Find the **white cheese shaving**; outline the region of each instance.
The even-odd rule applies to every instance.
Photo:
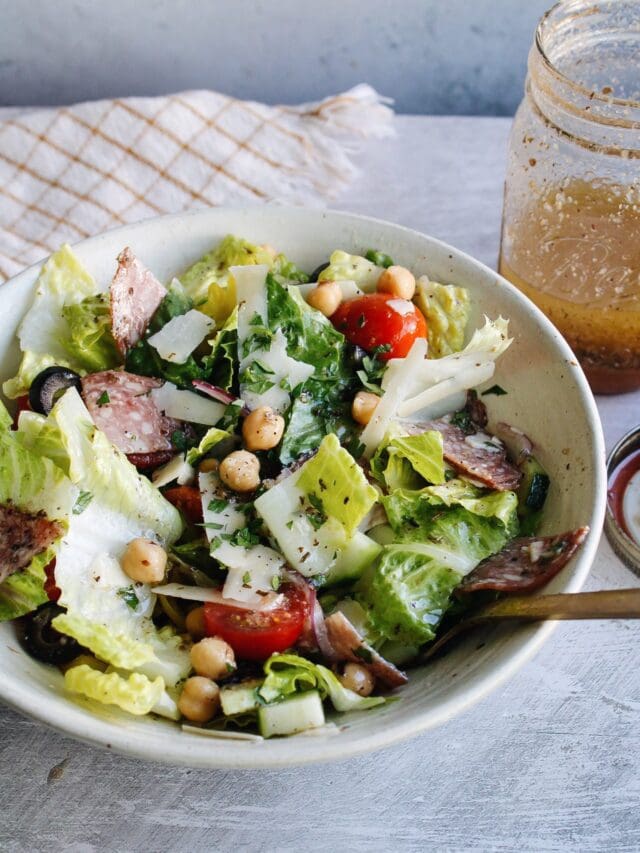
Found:
[[[235,282],[238,305],[238,338],[239,354],[242,350],[242,345],[251,332],[251,321],[257,313],[266,327],[268,320],[268,308],[265,282],[269,267],[265,265],[230,266],[230,272],[233,276]]]
[[[158,332],[148,338],[148,342],[155,348],[162,359],[179,364],[185,363],[191,354],[215,327],[213,320],[198,310],[192,309],[183,315],[177,316],[168,321]]]
[[[191,391],[177,389],[171,382],[166,382],[160,387],[151,391],[151,395],[159,409],[164,412],[167,416],[204,425],[213,426],[218,423],[225,413],[226,405],[201,396]]]
[[[314,372],[314,366],[291,358],[287,353],[286,338],[279,328],[274,336],[269,350],[256,350],[241,362],[241,372],[252,362],[257,361],[271,372],[265,377],[272,385],[262,393],[257,393],[249,390],[241,384],[241,397],[251,410],[263,406],[269,406],[279,413],[283,413],[290,405],[290,395],[287,389],[293,390],[297,386],[308,379]]]
[[[285,563],[284,557],[273,549],[263,545],[255,545],[249,548],[244,548],[224,543],[214,553],[215,558],[228,567],[227,579],[223,588],[223,596],[255,606],[259,605],[265,594],[273,593],[274,587],[279,585],[281,571]]]
[[[191,482],[195,476],[195,470],[190,464],[186,462],[184,454],[180,454],[175,456],[164,465],[153,471],[152,476],[152,481],[157,488],[160,488],[177,479],[178,485],[184,485]]]
[[[403,317],[414,312],[415,311],[413,303],[411,301],[404,299],[399,298],[395,299],[387,300],[387,306]]]

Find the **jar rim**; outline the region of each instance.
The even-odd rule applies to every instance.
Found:
[[[559,79],[575,92],[584,95],[587,99],[605,104],[636,109],[640,109],[640,100],[632,98],[620,98],[598,92],[594,89],[583,85],[560,70],[547,54],[543,45],[545,29],[550,23],[552,16],[561,11],[566,11],[568,5],[566,0],[559,0],[543,14],[536,27],[534,43],[538,53],[548,71]],[[599,5],[595,1],[592,6],[594,10],[599,9]]]

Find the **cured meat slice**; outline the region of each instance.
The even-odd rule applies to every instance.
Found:
[[[9,504],[0,506],[0,584],[12,574],[27,567],[33,558],[46,550],[64,531],[62,524],[49,519],[44,512],[32,513],[22,511]]]
[[[111,284],[110,296],[112,335],[123,358],[127,351],[141,339],[153,315],[166,294],[166,290],[150,271],[135,257],[131,249],[127,247],[118,256],[118,268]]]
[[[463,429],[444,418],[438,420],[411,425],[405,425],[408,430],[414,434],[428,430],[437,430],[442,434],[444,457],[452,466],[482,486],[502,491],[517,489],[522,477],[521,471],[508,461],[506,448],[491,435],[481,432],[466,434]]]
[[[401,686],[408,681],[407,676],[394,665],[386,660],[368,644],[364,640],[353,625],[341,612],[337,611],[324,620],[329,642],[333,649],[338,660],[355,662],[367,668],[378,679],[391,687]]]
[[[171,436],[174,431],[181,429],[181,422],[166,416],[159,410],[150,393],[154,389],[162,386],[162,381],[156,378],[140,376],[122,371],[106,371],[85,376],[82,380],[82,396],[97,427],[104,432],[114,445],[127,454],[146,454],[172,450]]]
[[[562,534],[546,537],[530,537],[513,539],[501,552],[482,561],[463,581],[456,589],[456,595],[485,590],[513,593],[526,593],[531,592],[546,584],[566,565],[587,536],[589,528],[585,526]]]
[[[127,458],[138,470],[145,471],[157,467],[166,463],[173,458],[176,452],[174,448],[165,450],[161,450],[148,453],[128,453]]]

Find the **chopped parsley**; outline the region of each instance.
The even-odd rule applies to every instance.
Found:
[[[495,384],[488,389],[486,391],[482,392],[482,396],[492,395],[501,396],[506,395],[508,392],[499,385]]]
[[[306,509],[306,515],[314,529],[317,530],[326,522],[327,518],[321,498],[312,493],[308,495],[308,501],[312,509]]]
[[[171,435],[171,443],[176,450],[184,452],[187,448],[187,440],[185,434],[179,430],[174,430]]]
[[[273,378],[275,375],[272,369],[259,360],[256,360],[247,366],[242,375],[241,382],[245,389],[256,394],[263,394],[275,384]]]
[[[224,511],[227,507],[229,502],[225,499],[217,498],[213,498],[209,503],[207,508],[210,511],[218,513]]]
[[[251,582],[251,573],[247,570],[243,575],[242,579],[243,585],[244,586],[249,586]]]
[[[271,579],[271,588],[275,591],[277,592],[279,590],[281,581],[280,577],[278,575],[274,575]]]
[[[393,259],[387,254],[375,249],[368,249],[365,255],[366,259],[375,265],[387,268],[393,265],[394,263]]]
[[[135,610],[139,604],[139,599],[134,589],[133,585],[128,585],[130,586],[118,589],[117,594],[127,605],[130,609]]]
[[[80,491],[72,509],[73,514],[78,515],[82,513],[86,509],[93,499],[93,494],[88,491]]]
[[[108,393],[105,389],[96,401],[98,406],[101,407],[108,404],[110,402],[110,398]]]
[[[452,415],[450,422],[453,425],[458,427],[466,434],[470,435],[476,432],[476,428],[473,422],[471,415],[468,411],[463,409],[457,412]]]

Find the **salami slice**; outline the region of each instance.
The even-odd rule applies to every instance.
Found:
[[[589,528],[585,526],[556,536],[518,538],[509,543],[503,551],[484,560],[470,573],[456,589],[458,595],[484,590],[514,593],[526,593],[534,591],[548,582],[568,563],[588,534]]]
[[[128,246],[118,255],[118,268],[111,284],[110,295],[112,335],[123,358],[127,351],[140,340],[157,308],[166,294],[166,289],[154,276],[134,255]]]
[[[150,391],[161,386],[163,382],[157,378],[140,376],[121,371],[105,371],[86,376],[82,380],[82,395],[96,426],[106,434],[113,444],[126,454],[148,454],[160,451],[169,451],[172,447],[171,434],[182,427],[180,422],[161,413],[151,396]]]
[[[337,611],[324,620],[329,642],[333,649],[338,660],[355,662],[367,668],[378,679],[391,687],[401,686],[408,681],[407,676],[384,658],[368,644],[364,640],[353,625],[341,612]]]
[[[444,418],[438,420],[405,426],[413,434],[430,430],[437,430],[442,434],[444,457],[453,467],[482,486],[502,491],[517,489],[522,477],[520,470],[508,461],[506,448],[499,441],[489,434],[481,432],[466,434],[463,429]]]
[[[22,511],[9,504],[0,506],[0,584],[12,574],[27,567],[33,558],[47,549],[64,532],[61,524],[48,518],[44,512],[30,513]]]

